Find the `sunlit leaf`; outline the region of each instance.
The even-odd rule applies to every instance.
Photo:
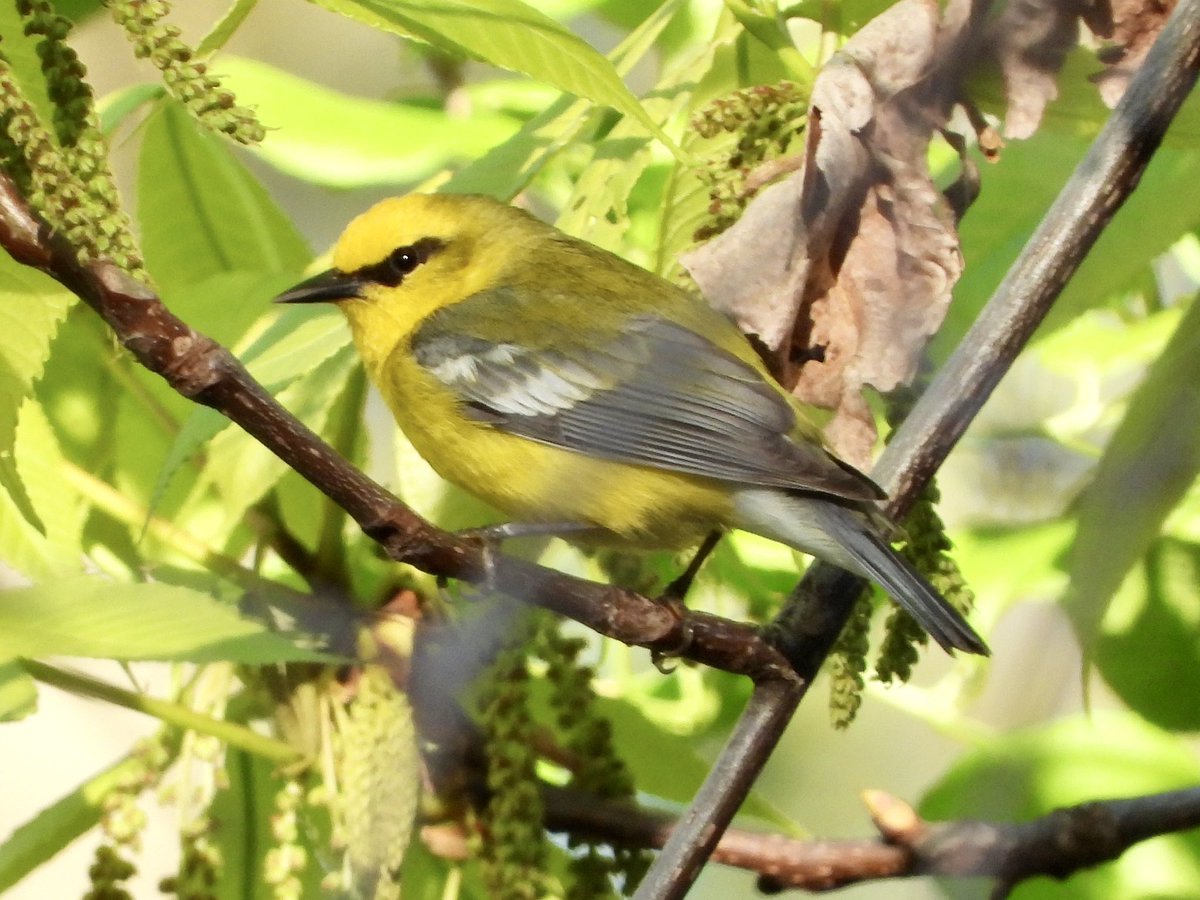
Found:
[[[240,615],[231,604],[191,589],[160,583],[119,583],[98,578],[76,577],[0,592],[0,655],[34,657],[53,655],[97,657],[127,660],[178,660],[194,662],[231,661],[254,665],[278,662],[329,660],[328,656],[307,648]]]
[[[33,269],[20,265],[6,255],[0,255],[0,454],[11,449],[16,425],[17,410],[39,376],[49,356],[51,342],[75,298],[45,275]]]
[[[265,447],[239,429],[225,429],[210,443],[202,481],[214,484],[223,500],[222,515],[230,528],[240,522],[245,511],[267,493],[289,469],[286,464]],[[278,394],[278,399],[290,412],[314,430],[320,431],[324,426],[330,409],[344,388],[346,379],[357,362],[357,356],[350,348],[346,347]]]
[[[1077,534],[1070,562],[1071,585],[1066,606],[1086,651],[1091,648],[1110,600],[1132,565],[1143,556],[1160,531],[1162,523],[1200,473],[1200,383],[1196,378],[1196,361],[1200,356],[1200,303],[1192,303],[1160,358],[1151,366],[1144,382],[1131,397],[1126,415],[1107,446],[1091,484],[1079,504]]]
[[[33,713],[37,705],[37,691],[33,680],[24,670],[16,660],[12,658],[0,661],[0,722],[5,722],[19,720]]]
[[[1102,677],[1131,708],[1161,727],[1179,731],[1200,731],[1200,707],[1193,701],[1200,689],[1200,602],[1197,598],[1197,587],[1200,583],[1200,546],[1163,538],[1151,545],[1143,559],[1127,575],[1114,597],[1095,647],[1094,660]]]
[[[138,211],[147,266],[165,292],[177,285],[189,286],[216,274],[233,271],[298,273],[303,269],[312,254],[289,220],[279,211],[260,184],[245,169],[220,139],[204,131],[174,101],[164,101],[145,124],[138,173]]]
[[[441,189],[453,193],[480,193],[508,201],[528,186],[549,160],[569,146],[586,126],[589,116],[589,104],[564,95],[547,105],[543,111],[526,122],[515,135],[451,176]],[[618,74],[624,77],[652,47],[681,5],[677,2],[667,2],[648,17],[613,50],[609,57]]]
[[[614,109],[641,122],[645,128],[669,146],[671,142],[622,81],[612,64],[582,39],[531,6],[518,0],[484,0],[475,3],[464,0],[318,0],[319,5],[377,27],[430,44],[448,52],[458,52],[550,84],[577,96]]]
[[[80,536],[84,512],[78,498],[63,482],[62,471],[63,461],[56,438],[40,406],[31,400],[22,404],[13,452],[14,468],[25,494],[24,498],[36,516],[32,522],[25,517],[10,494],[0,491],[0,560],[28,577],[35,578],[78,571],[83,564]]]
[[[280,170],[312,183],[347,189],[375,184],[415,182],[446,166],[475,158],[510,137],[521,123],[511,117],[493,112],[456,116],[440,108],[416,103],[382,101],[350,96],[253,60],[222,56],[218,69],[241,102],[254,108],[261,121],[270,125],[267,136],[253,151]]]

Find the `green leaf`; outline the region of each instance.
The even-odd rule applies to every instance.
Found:
[[[46,582],[42,585],[0,592],[0,656],[40,657],[50,655],[84,656],[126,660],[147,659],[198,662],[229,661],[252,665],[294,661],[330,661],[333,657],[301,646],[286,637],[240,615],[234,607],[207,594],[179,586],[157,583],[125,584],[86,576]]]
[[[15,432],[18,408],[42,372],[50,353],[51,342],[75,298],[47,276],[33,269],[20,265],[6,255],[0,255],[0,454],[11,450]]]
[[[97,111],[100,118],[101,130],[108,138],[135,112],[143,106],[153,103],[165,97],[166,93],[164,86],[157,82],[148,82],[128,86],[109,93],[97,101]]]
[[[277,896],[275,889],[264,879],[265,857],[280,842],[272,835],[271,823],[277,795],[287,787],[275,763],[237,749],[229,749],[225,756],[225,770],[228,774],[228,784],[216,793],[209,811],[215,825],[214,838],[222,858],[212,896],[242,900],[274,900]],[[320,884],[326,866],[330,866],[328,819],[309,806],[297,839],[307,852],[307,865],[301,874],[301,897],[325,897]]]
[[[147,266],[164,292],[193,285],[213,275],[233,271],[298,274],[311,258],[310,250],[289,221],[220,139],[204,131],[174,101],[165,101],[146,123],[138,171],[138,211]]]
[[[440,189],[449,193],[479,193],[508,201],[525,189],[548,162],[578,138],[590,119],[589,104],[566,95],[547,105],[543,111],[525,123],[514,136],[453,175]],[[653,46],[682,4],[668,1],[623,40],[609,56],[618,74],[624,76]]]
[[[239,429],[227,429],[211,441],[201,483],[210,483],[216,487],[224,501],[221,513],[227,525],[233,527],[240,523],[246,510],[264,496],[290,470],[286,464],[260,443]],[[358,358],[352,347],[347,346],[277,395],[280,403],[302,421],[318,432],[323,428],[332,406],[344,388],[346,379],[354,366],[358,365]]]
[[[104,800],[118,785],[145,771],[145,760],[126,757],[98,774],[73,791],[39,812],[34,818],[18,826],[0,847],[0,893],[13,886],[36,868],[49,860],[69,844],[97,824],[104,810]]]
[[[566,92],[616,110],[636,120],[674,152],[678,149],[624,84],[612,64],[586,42],[538,10],[517,0],[319,0],[319,5],[379,28],[429,44],[447,52],[460,53],[550,84]]]
[[[23,498],[35,516],[34,520],[27,519],[15,498],[7,492],[0,491],[0,560],[31,579],[77,572],[82,564],[81,532],[84,512],[76,494],[64,486],[62,475],[63,460],[56,438],[41,407],[30,398],[21,407],[13,453],[14,469],[23,491]]]
[[[935,343],[936,357],[943,358],[969,327],[1090,145],[1088,140],[1045,128],[1030,140],[1007,144],[997,165],[985,171],[984,189],[961,223],[960,234],[966,267],[954,294],[954,301]],[[1185,148],[1162,146],[1155,155],[1132,197],[1115,215],[1041,326],[1043,335],[1071,321],[1084,310],[1110,304],[1125,291],[1150,277],[1150,264],[1182,236],[1200,226],[1200,205],[1179,202],[1179,185],[1200,181],[1200,152],[1193,146]]]
[[[1200,709],[1193,700],[1200,690],[1200,615],[1195,596],[1200,582],[1200,545],[1163,538],[1152,545],[1141,562],[1128,573],[1115,595],[1095,647],[1095,664],[1111,688],[1133,709],[1160,727],[1180,731],[1200,731]]]
[[[205,37],[201,41],[197,47],[196,52],[197,56],[205,56],[224,46],[257,5],[258,0],[234,0],[231,6]]]
[[[480,112],[462,118],[430,105],[372,100],[350,96],[253,60],[222,56],[218,70],[243,104],[250,105],[270,128],[263,142],[250,150],[284,172],[310,182],[337,188],[354,188],[376,184],[416,182],[449,165],[475,158],[514,135],[520,123],[508,115]]]
[[[240,355],[251,375],[261,384],[272,392],[280,390],[350,346],[350,333],[342,316],[330,313],[327,307],[323,309],[302,305],[285,307],[278,318]]]
[[[16,721],[33,713],[37,706],[37,690],[33,680],[15,659],[10,658],[0,662],[0,722]]]
[[[612,722],[614,743],[617,754],[628,766],[640,791],[682,804],[689,803],[708,775],[713,761],[698,753],[693,740],[671,732],[647,719],[634,705],[624,700],[597,697],[596,709]],[[752,791],[742,805],[741,812],[790,833],[798,833],[796,824],[760,793]]]
[[[1056,808],[1099,799],[1127,797],[1194,786],[1200,779],[1200,765],[1188,745],[1128,714],[1099,712],[1001,736],[964,755],[947,775],[927,794],[920,807],[921,816],[934,820],[975,819],[1021,822],[1047,813]],[[1200,835],[1193,831],[1154,839],[1131,847],[1118,861],[1073,875],[1062,884],[1041,879],[1024,883],[1013,895],[1015,900],[1056,900],[1065,896],[1081,899],[1192,897],[1200,872]],[[946,880],[942,887],[955,898],[976,897],[970,884]]]
[[[1164,520],[1200,473],[1200,383],[1196,378],[1196,361],[1200,356],[1200,304],[1193,301],[1164,351],[1130,400],[1127,413],[1111,439],[1078,508],[1078,529],[1070,560],[1071,585],[1065,603],[1086,652],[1092,649],[1109,601],[1134,563],[1141,558],[1159,533]]]
[[[17,431],[17,411],[42,373],[50,354],[50,346],[75,298],[47,276],[6,256],[0,256],[0,493],[5,494],[4,505],[38,532],[43,533],[46,528],[30,499],[12,456],[13,444]]]

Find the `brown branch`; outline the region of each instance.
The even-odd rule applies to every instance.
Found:
[[[1127,848],[1143,840],[1200,826],[1200,787],[1133,798],[1097,801],[1058,809],[1029,822],[1001,823],[978,821],[926,822],[905,802],[880,791],[865,792],[864,800],[880,835],[875,839],[809,840],[734,828],[726,830],[712,852],[712,861],[759,874],[758,888],[766,893],[792,889],[825,891],[886,878],[929,876],[988,877],[996,879],[995,898],[1005,897],[1019,882],[1043,875],[1063,880],[1076,872],[1118,858]],[[665,844],[675,823],[674,817],[625,803],[605,801],[562,788],[543,789],[547,828],[622,846],[658,848]]]
[[[980,316],[888,445],[872,474],[892,499],[887,510],[894,516],[902,515],[931,478],[1016,357],[1112,217],[1135,188],[1175,114],[1195,83],[1200,59],[1200,0],[1181,0],[1118,106]],[[777,618],[772,638],[794,664],[799,681],[758,683],[716,764],[635,895],[638,900],[675,900],[684,896],[756,779],[848,617],[861,586],[857,580],[825,565],[812,566]]]
[[[395,559],[433,574],[487,585],[512,597],[553,610],[615,640],[667,654],[686,647],[682,655],[697,662],[761,680],[792,679],[789,664],[751,625],[700,612],[681,613],[632,591],[602,585],[495,554],[489,567],[480,544],[442,531],[424,521],[383,488],[361,473],[283,408],[250,375],[229,351],[175,317],[152,291],[109,262],[81,264],[72,249],[33,213],[13,182],[0,171],[0,244],[19,262],[44,271],[82,299],[106,320],[123,344],[147,368],[163,377],[176,391],[227,416],[340,506]]]

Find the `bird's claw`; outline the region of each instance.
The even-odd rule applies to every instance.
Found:
[[[677,660],[685,653],[692,643],[693,631],[687,608],[679,597],[672,595],[670,588],[657,598],[657,602],[665,606],[679,623],[680,638],[675,645],[664,649],[658,648],[651,650],[651,662],[661,674],[671,674],[678,666]]]

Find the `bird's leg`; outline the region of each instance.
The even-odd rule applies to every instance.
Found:
[[[658,599],[663,602],[677,604],[682,604],[703,564],[712,553],[724,533],[714,530],[707,535],[681,575],[668,584]]]
[[[668,607],[681,623],[681,638],[677,646],[669,649],[652,651],[651,660],[659,671],[666,674],[673,670],[674,666],[668,666],[665,660],[680,656],[691,643],[691,630],[686,615],[687,611],[684,599],[703,564],[711,554],[722,536],[722,531],[713,531],[707,535],[689,562],[683,573],[673,580],[656,599]]]

